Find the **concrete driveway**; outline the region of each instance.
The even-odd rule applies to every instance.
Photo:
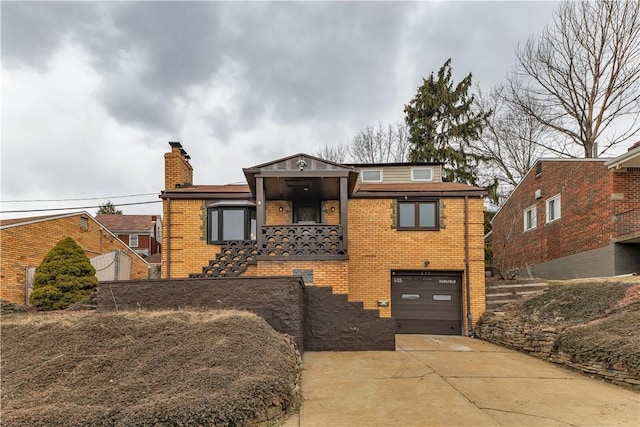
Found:
[[[396,352],[306,352],[303,361],[302,388],[305,399],[300,411],[285,422],[285,427],[338,426],[635,426],[640,426],[640,394],[574,372],[517,352],[475,339],[463,337],[418,335],[396,335]]]

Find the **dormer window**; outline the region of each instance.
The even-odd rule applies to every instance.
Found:
[[[411,180],[420,182],[431,181],[433,180],[433,169],[429,167],[421,167],[417,168],[411,168]]]
[[[361,171],[360,176],[361,182],[382,182],[382,179],[383,175],[382,170],[365,170]]]

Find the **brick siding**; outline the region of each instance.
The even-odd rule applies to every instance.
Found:
[[[615,234],[613,219],[616,214],[640,207],[640,174],[637,168],[610,172],[601,160],[588,161],[542,161],[542,172],[537,177],[535,169],[526,176],[493,220],[493,232],[492,241],[494,266],[502,273],[567,256],[608,246]],[[561,218],[546,224],[546,199],[561,194]],[[537,212],[536,229],[524,231],[524,210],[535,205]],[[541,190],[541,198],[535,199],[535,190]]]
[[[465,262],[464,198],[441,200],[441,231],[397,231],[393,222],[396,201],[392,199],[350,199],[348,209],[349,260],[295,261],[259,261],[257,265],[251,266],[242,276],[268,276],[291,275],[294,269],[313,269],[315,286],[332,286],[335,293],[348,294],[349,301],[364,302],[364,309],[379,309],[382,317],[391,317],[391,307],[377,307],[378,300],[390,300],[390,272],[395,269],[423,269],[425,260],[429,260],[429,269],[465,271]],[[199,273],[220,250],[219,246],[206,244],[206,209],[202,200],[176,200],[165,201],[164,219],[170,219],[171,233],[166,230],[169,220],[164,221],[163,245],[163,278],[185,278],[191,273]],[[485,309],[484,281],[483,199],[472,197],[469,201],[470,269],[471,303],[473,319],[478,319]],[[267,224],[289,223],[288,201],[269,201],[266,206]],[[328,221],[339,221],[339,201],[328,201],[324,205]],[[463,274],[463,301],[466,301],[466,275]],[[168,202],[171,207],[170,216],[166,210]],[[171,265],[166,264],[170,251]],[[171,243],[166,241],[171,234]],[[335,207],[334,212],[330,210],[331,205]],[[278,211],[281,205],[284,212]]]
[[[103,229],[93,219],[88,219],[86,232],[80,228],[80,217],[90,218],[86,215],[77,215],[53,219],[7,228],[0,230],[2,255],[1,260],[1,275],[0,298],[18,304],[25,304],[25,275],[27,267],[35,267],[39,266],[47,252],[61,240],[67,237],[72,237],[85,252],[89,258],[111,252],[117,249],[126,251],[131,255],[132,261],[131,279],[146,279],[148,275],[148,265],[141,259],[133,254],[125,244]]]

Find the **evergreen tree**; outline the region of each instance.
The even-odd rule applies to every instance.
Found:
[[[30,302],[35,305],[38,310],[51,310],[64,309],[73,303],[87,299],[97,288],[98,281],[95,275],[95,270],[83,250],[70,236],[59,242],[47,253],[40,266],[36,268],[33,291],[30,297]]]
[[[99,205],[99,208],[96,214],[111,214],[122,215],[122,211],[116,208],[116,207],[111,201],[107,201],[104,205]]]
[[[443,162],[443,180],[478,185],[478,167],[483,157],[473,152],[471,143],[479,139],[484,125],[491,112],[474,109],[474,96],[468,94],[472,81],[471,72],[456,86],[452,80],[451,59],[448,59],[440,69],[436,78],[432,72],[428,80],[423,78],[423,83],[418,89],[415,97],[404,109],[406,115],[405,120],[409,130],[409,142],[411,146],[409,158],[413,162]]]

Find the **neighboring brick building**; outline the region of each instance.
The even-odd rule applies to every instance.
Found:
[[[633,147],[627,153],[614,159],[540,159],[524,178],[494,217],[492,223],[493,267],[504,277],[520,276],[559,279],[605,276],[640,272],[640,147]]]
[[[145,258],[155,254],[161,252],[161,235],[162,225],[160,216],[154,215],[97,214],[95,219],[102,224],[137,253]]]
[[[193,185],[189,158],[180,143],[170,143],[173,149],[165,155],[165,189],[160,196],[163,200],[163,278],[174,278],[202,276],[249,276],[300,275],[308,285],[331,286],[334,293],[347,294],[350,301],[362,302],[365,309],[378,309],[381,316],[396,318],[399,332],[466,334],[485,309],[483,227],[484,189],[460,184],[442,182],[440,163],[420,164],[405,163],[341,165],[303,154],[299,154],[245,169],[246,185]]]
[[[148,275],[148,264],[101,224],[96,221],[86,212],[73,213],[36,217],[4,220],[0,221],[1,266],[0,281],[0,299],[19,304],[26,304],[26,273],[28,268],[38,266],[42,261],[49,250],[62,239],[70,237],[75,240],[90,258],[117,250],[125,251],[132,260],[131,273],[131,279],[146,279]]]

